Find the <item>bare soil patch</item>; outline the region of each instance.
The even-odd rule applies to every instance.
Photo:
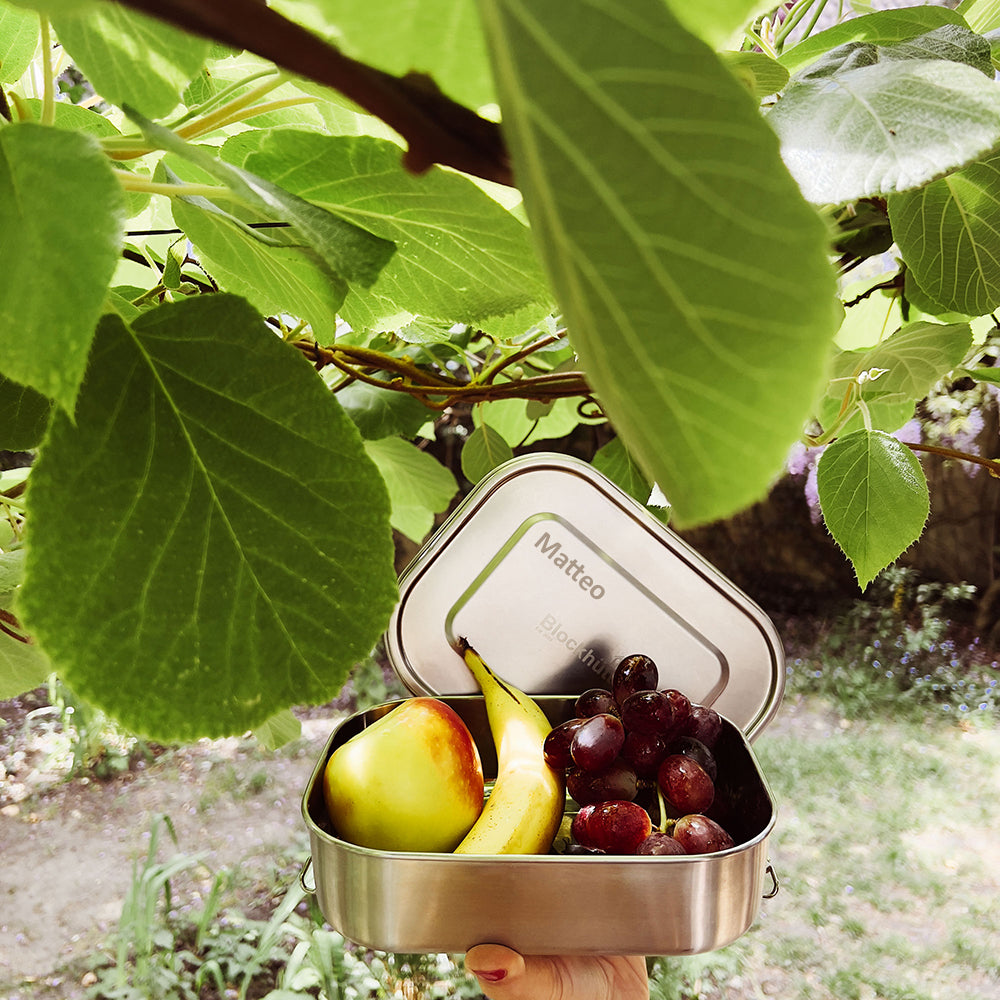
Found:
[[[244,905],[273,895],[277,884],[291,885],[308,850],[308,836],[300,815],[300,799],[319,754],[340,714],[336,709],[312,710],[303,721],[303,738],[293,746],[268,754],[252,740],[205,740],[180,749],[163,751],[153,760],[111,780],[67,779],[46,765],[46,751],[23,725],[25,705],[8,703],[1,707],[9,725],[2,732],[0,787],[0,995],[16,998],[24,983],[50,984],[53,998],[82,995],[82,987],[57,970],[83,968],[116,926],[133,874],[133,865],[145,859],[154,818],[161,814],[171,818],[178,844],[161,834],[160,856],[199,855],[202,863],[179,890],[195,899],[210,886],[212,873],[228,867],[237,873],[234,887]]]

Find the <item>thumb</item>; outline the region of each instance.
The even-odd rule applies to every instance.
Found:
[[[465,958],[466,969],[476,977],[484,994],[494,1000],[529,1000],[525,982],[525,960],[519,953],[500,945],[485,944],[475,946],[468,951]],[[531,1000],[547,994],[536,989],[537,985],[532,983]]]

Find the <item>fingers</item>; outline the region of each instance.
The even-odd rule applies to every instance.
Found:
[[[478,978],[483,994],[495,1000],[528,1000],[524,984],[525,959],[518,953],[500,945],[485,944],[473,947],[466,955],[465,961],[466,969]],[[539,990],[530,1000],[548,996]]]
[[[492,1000],[648,1000],[649,995],[645,961],[642,957],[615,957],[573,956],[569,957],[531,956],[525,957],[503,946],[486,944],[474,947],[466,954],[466,968],[478,978],[483,993]]]

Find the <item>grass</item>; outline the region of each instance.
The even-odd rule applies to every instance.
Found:
[[[761,736],[756,751],[780,808],[770,854],[782,884],[778,897],[763,904],[758,922],[744,938],[715,955],[715,960],[735,965],[746,995],[776,995],[806,999],[960,1000],[1000,996],[1000,914],[996,909],[997,883],[987,845],[993,841],[1000,811],[996,796],[1000,774],[1000,733],[985,725],[970,730],[906,721],[855,723],[824,738],[804,739],[800,732]],[[711,986],[694,988],[701,972],[685,958],[670,963],[689,987],[673,996],[713,998],[732,995],[733,975],[714,977]]]

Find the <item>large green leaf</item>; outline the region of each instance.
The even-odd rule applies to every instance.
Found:
[[[6,700],[45,684],[47,677],[52,671],[52,667],[44,652],[36,645],[13,637],[5,632],[0,632],[0,700]]]
[[[868,409],[873,427],[887,431],[897,430],[911,417],[916,402],[925,397],[942,376],[960,364],[971,346],[972,332],[968,323],[942,324],[921,321],[907,325],[874,347],[868,349],[840,352],[834,360],[830,388],[821,404],[817,417],[824,428],[829,428],[837,417],[849,380],[855,382]],[[859,429],[864,422],[860,413],[841,429],[842,436]]]
[[[126,327],[118,317],[103,318],[74,420],[55,418],[30,482],[31,543],[20,609],[59,672],[79,693],[137,731],[167,740],[238,733],[261,723],[282,707],[326,700],[337,692],[353,663],[368,653],[383,628],[396,597],[388,503],[383,482],[364,452],[357,432],[304,357],[274,336],[245,301],[226,295],[210,295],[155,308]]]
[[[346,54],[393,74],[402,75],[412,71],[429,75],[445,93],[464,104],[479,107],[495,100],[475,0],[394,0],[390,3],[367,0],[280,0],[273,5],[282,12],[327,36]]]
[[[825,256],[826,232],[783,168],[774,136],[760,119],[755,103],[707,47],[682,29],[659,0],[624,3],[592,0],[575,5],[571,18],[560,0],[491,0],[483,5],[509,140],[529,216],[574,345],[596,394],[631,452],[671,501],[679,521],[688,524],[723,517],[765,494],[809,412],[836,324],[832,276]]]
[[[171,200],[171,210],[176,223],[194,245],[199,261],[222,288],[244,297],[265,315],[284,314],[307,320],[316,338],[325,344],[335,338],[337,313],[347,293],[347,283],[329,269],[319,255],[309,247],[295,245],[295,230],[281,228],[252,230],[246,223],[256,219],[257,214],[233,205],[224,207],[201,197],[178,197]],[[173,182],[202,183],[208,175],[192,165],[168,156],[161,167]]]
[[[957,11],[966,21],[971,29],[980,33],[992,31],[1000,27],[1000,0],[963,0]]]
[[[901,61],[882,61],[817,77],[794,78],[766,118],[781,140],[782,157],[809,201],[837,204],[914,189],[976,160],[1000,142],[1000,87],[978,70],[966,64],[940,59]]]
[[[365,442],[365,449],[386,482],[391,502],[391,521],[393,528],[417,543],[422,542],[434,525],[434,515],[445,511],[459,489],[452,473],[431,455],[417,448],[414,444],[397,437],[386,437]]]
[[[262,213],[258,221],[270,220],[287,222],[296,232],[287,238],[290,242],[307,247],[316,253],[330,271],[348,281],[367,286],[372,284],[395,250],[393,243],[297,196],[280,186],[216,157],[208,147],[186,143],[172,131],[131,113],[150,142],[191,163],[226,185],[246,207]]]
[[[0,0],[0,83],[10,83],[19,80],[30,64],[39,40],[39,17],[33,12],[10,6]]]
[[[762,99],[782,90],[789,80],[788,70],[775,60],[759,52],[741,51],[727,51],[719,53],[721,60],[755,97]]]
[[[353,288],[341,312],[355,328],[392,330],[406,313],[467,322],[509,312],[549,296],[525,225],[466,178],[435,167],[417,178],[401,167],[398,146],[370,136],[333,137],[310,132],[284,129],[238,135],[225,144],[223,155],[242,168],[273,181],[302,198],[395,243],[397,250],[370,291]]]
[[[60,15],[53,18],[53,26],[60,42],[87,79],[104,99],[119,106],[126,102],[148,116],[159,117],[166,115],[179,103],[180,93],[201,67],[210,50],[210,42],[114,3],[104,3],[98,8],[85,10],[78,14]]]
[[[885,369],[885,374],[878,377],[871,385],[882,395],[918,400],[924,397],[941,377],[962,361],[971,346],[972,332],[968,323],[941,324],[923,321],[907,325],[865,353],[864,366],[870,369]]]
[[[961,14],[945,7],[921,4],[900,9],[888,9],[852,18],[809,37],[783,52],[778,61],[793,74],[830,50],[852,42],[859,42],[882,45],[909,40],[943,25],[965,25]]]
[[[43,12],[51,15],[60,14],[75,14],[95,9],[104,0],[8,0],[13,6]]]
[[[52,405],[49,399],[31,388],[18,384],[0,375],[0,449],[14,451],[31,449],[37,446],[44,436]]]
[[[86,364],[90,343],[120,251],[126,205],[124,194],[98,144],[90,137],[27,123],[0,128],[0,368],[11,380],[32,387],[71,411]]]
[[[895,195],[887,201],[894,237],[907,266],[923,292],[942,308],[972,316],[986,315],[1000,305],[1000,167],[1000,156],[993,155],[915,191]]]
[[[864,588],[920,536],[929,512],[928,486],[920,463],[905,445],[882,431],[860,430],[837,440],[824,450],[817,467],[817,488],[825,522],[833,537],[852,563],[860,586]]]
[[[764,0],[704,0],[698,3],[692,3],[688,0],[666,0],[666,4],[685,29],[705,41],[714,48],[722,48],[741,29],[751,20],[754,13],[769,9],[772,5]],[[620,5],[621,11],[627,11],[627,3]]]
[[[397,435],[409,438],[415,437],[420,429],[434,415],[420,400],[404,392],[393,391],[355,380],[337,391],[337,400],[358,428],[363,438],[371,440]]]
[[[464,476],[472,483],[477,483],[496,468],[513,458],[513,451],[504,437],[487,423],[481,421],[464,442],[461,454],[461,465]]]
[[[645,505],[649,499],[652,491],[652,485],[632,458],[620,438],[616,437],[596,451],[592,461],[593,466],[641,504]]]

